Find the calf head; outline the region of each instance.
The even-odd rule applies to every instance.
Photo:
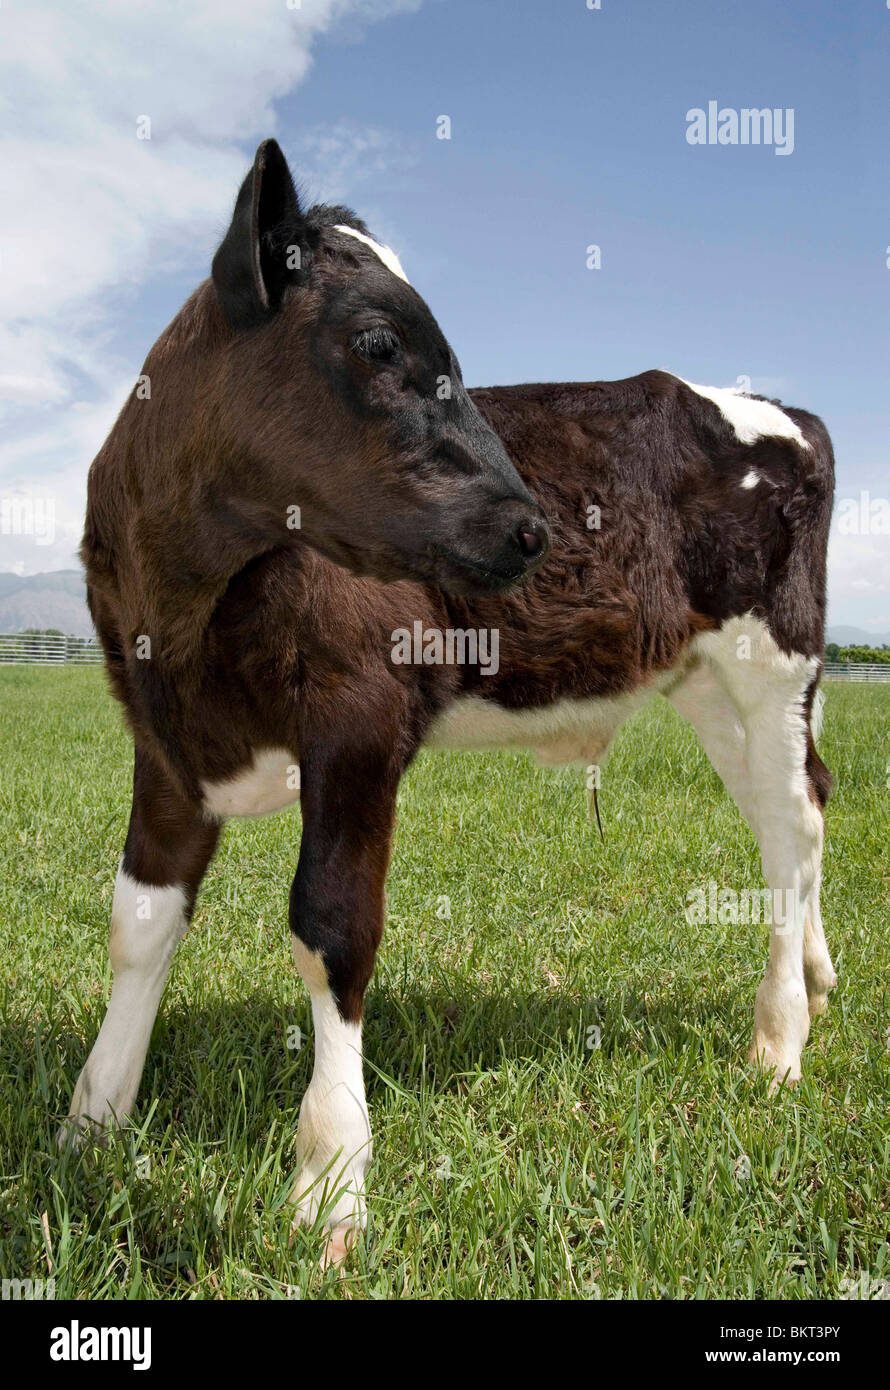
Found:
[[[227,446],[258,493],[275,500],[283,530],[297,505],[301,532],[311,546],[355,572],[384,580],[409,579],[433,582],[453,593],[493,592],[521,578],[540,563],[550,546],[546,523],[494,432],[483,419],[464,388],[458,363],[427,305],[405,279],[395,255],[371,240],[363,223],[342,208],[322,206],[302,211],[286,161],[275,141],[264,141],[238,196],[232,223],[215,257],[212,276],[219,304],[231,333],[225,345],[227,364],[219,400]]]

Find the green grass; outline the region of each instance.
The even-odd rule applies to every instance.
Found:
[[[845,1278],[889,1276],[888,834],[890,687],[829,686],[823,754],[836,775],[825,864],[825,921],[841,984],[806,1046],[803,1084],[772,1098],[744,1062],[767,944],[762,926],[689,926],[684,915],[689,889],[710,880],[738,888],[760,886],[756,845],[688,731],[665,704],[653,705],[619,734],[601,794],[606,846],[588,819],[580,774],[537,769],[525,757],[424,754],[403,783],[386,936],[365,1011],[369,1101],[376,1142],[369,1233],[342,1274],[319,1271],[313,1234],[289,1231],[296,1111],[312,1065],[309,1001],[292,967],[285,911],[301,833],[298,813],[228,826],[170,978],[143,1078],[138,1127],[105,1149],[60,1161],[53,1134],[102,1017],[110,983],[106,948],[111,892],[129,810],[130,746],[99,670],[0,670],[0,884],[2,1075],[0,1102],[0,1275],[55,1278],[57,1297],[836,1298]],[[289,1052],[287,1028],[297,1023],[308,1043]],[[585,1046],[592,1026],[601,1027],[601,1047]]]

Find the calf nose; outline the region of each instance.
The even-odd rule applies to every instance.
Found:
[[[526,560],[531,561],[542,555],[549,546],[549,536],[546,524],[541,518],[528,518],[521,521],[516,528],[514,535],[521,554]]]
[[[515,557],[517,550],[526,574],[538,568],[549,551],[551,542],[549,529],[543,515],[523,510],[518,522],[513,524],[509,533],[508,545]]]

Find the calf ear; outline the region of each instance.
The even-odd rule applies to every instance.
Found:
[[[253,165],[238,194],[231,225],[214,258],[212,276],[225,317],[234,328],[244,330],[259,326],[278,311],[287,286],[300,283],[305,275],[311,239],[302,214],[288,165],[277,142],[270,138],[259,145]]]

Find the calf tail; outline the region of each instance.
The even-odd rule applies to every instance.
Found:
[[[806,755],[806,770],[809,782],[811,797],[821,808],[825,807],[832,789],[833,779],[829,770],[818,754],[815,744],[821,732],[824,704],[824,695],[819,686],[821,670],[809,685],[804,702],[804,716],[806,723],[807,750]]]
[[[796,649],[819,658],[820,666],[806,693],[803,712],[806,724],[807,749],[806,766],[812,799],[822,808],[826,805],[832,786],[832,776],[815,749],[823,721],[824,695],[819,686],[824,658],[828,543],[833,507],[835,471],[832,443],[824,423],[816,416],[802,410],[786,409],[786,413],[797,423],[810,447],[799,452],[800,462],[798,484],[784,510],[792,538],[789,560],[777,598],[797,630]]]

